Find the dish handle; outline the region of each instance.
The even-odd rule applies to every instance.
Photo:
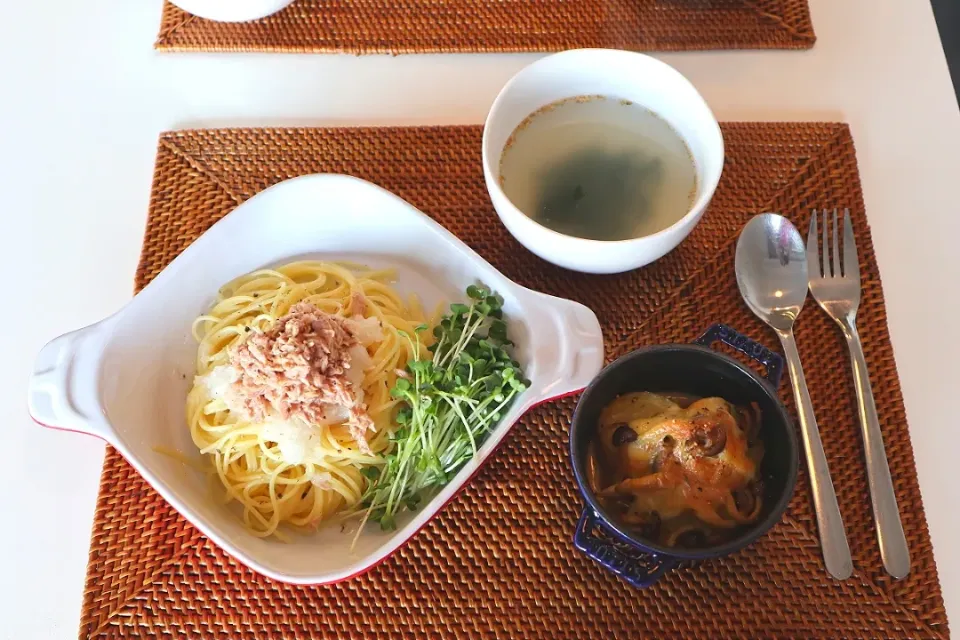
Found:
[[[604,344],[600,324],[594,312],[580,303],[525,289],[519,297],[521,302],[528,334],[523,341],[530,348],[529,359],[537,365],[536,371],[528,371],[527,375],[534,381],[530,398],[530,405],[582,391],[602,368],[604,359]]]
[[[605,526],[592,508],[585,506],[582,512],[574,536],[574,544],[576,548],[635,587],[644,588],[652,585],[677,564],[674,559],[654,554],[638,548],[629,540],[623,539],[614,531]]]
[[[108,436],[109,429],[98,400],[99,371],[105,344],[104,339],[106,320],[99,323],[62,335],[46,344],[37,356],[28,385],[28,408],[31,418],[41,426],[93,435],[110,442]]]
[[[718,341],[722,342],[753,359],[765,367],[765,373],[764,378],[776,389],[779,385],[783,373],[784,363],[782,356],[730,327],[723,324],[713,324],[693,343],[708,347]]]

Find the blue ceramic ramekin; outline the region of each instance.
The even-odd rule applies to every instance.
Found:
[[[582,394],[573,417],[570,434],[570,450],[575,479],[586,502],[574,536],[574,546],[635,587],[650,586],[681,560],[698,560],[729,555],[751,544],[779,521],[794,492],[798,467],[798,443],[792,421],[776,394],[784,365],[782,357],[725,325],[714,325],[692,344],[672,344],[641,348],[618,359],[603,369]],[[741,530],[737,537],[719,545],[695,549],[669,548],[643,538],[623,527],[603,509],[587,482],[587,452],[603,408],[619,395],[633,391],[676,392],[705,397],[718,396],[738,405],[759,404],[762,420],[760,435],[765,451],[760,469],[764,498],[760,516],[754,524]],[[716,340],[725,343],[763,365],[766,369],[764,377],[732,358],[709,348]]]

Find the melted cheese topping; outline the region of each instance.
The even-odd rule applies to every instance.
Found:
[[[704,398],[684,407],[668,396],[639,391],[618,397],[601,412],[598,434],[600,474],[608,480],[598,491],[628,524],[655,525],[661,542],[675,542],[678,529],[729,528],[756,518],[759,513],[760,501],[756,486],[761,448],[750,443],[743,427],[746,414],[721,398]]]

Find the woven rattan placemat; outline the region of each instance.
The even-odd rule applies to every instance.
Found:
[[[243,23],[219,23],[195,17],[166,2],[155,48],[170,51],[234,51],[378,53],[479,52],[542,52],[591,47],[645,50],[764,49],[807,49],[815,42],[807,0],[297,0],[283,11],[261,20]]]
[[[811,303],[798,321],[797,337],[854,556],[856,573],[844,583],[831,580],[822,565],[805,470],[784,520],[750,548],[730,557],[675,570],[650,589],[634,590],[573,549],[571,538],[581,505],[567,460],[567,430],[575,397],[543,405],[527,414],[479,474],[439,515],[394,556],[364,575],[333,586],[295,587],[264,579],[226,556],[169,507],[112,449],[108,449],[95,518],[80,637],[303,639],[325,637],[499,637],[545,638],[786,637],[948,637],[947,622],[922,504],[884,308],[883,295],[860,190],[853,142],[845,124],[724,124],[727,158],[723,179],[702,222],[679,248],[647,268],[615,276],[578,275],[549,265],[526,251],[509,235],[493,213],[482,179],[479,127],[360,129],[207,130],[166,133],[160,139],[149,215],[136,285],[139,289],[216,220],[262,189],[286,178],[314,172],[347,172],[383,185],[436,218],[518,283],[590,305],[602,321],[609,359],[642,345],[689,341],[713,322],[724,321],[776,349],[776,338],[750,314],[739,298],[733,272],[733,249],[737,231],[753,213],[781,211],[803,227],[813,206],[851,207],[862,259],[863,287],[860,328],[914,566],[907,580],[894,581],[883,572],[874,534],[845,345],[833,324]],[[785,382],[779,392],[792,412],[792,399]]]

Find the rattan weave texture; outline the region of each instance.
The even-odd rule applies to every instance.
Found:
[[[242,23],[221,23],[197,18],[165,2],[156,48],[168,51],[259,51],[301,53],[343,52],[360,54],[383,53],[396,54],[442,52],[543,52],[592,47],[650,51],[725,49],[807,49],[816,41],[806,0],[338,0],[298,0],[284,10],[264,19]]]
[[[846,348],[833,323],[811,303],[800,318],[796,334],[857,568],[849,581],[833,582],[822,566],[805,470],[784,520],[756,544],[733,556],[675,570],[650,589],[635,591],[574,550],[570,537],[581,506],[567,460],[567,428],[576,398],[544,404],[528,413],[472,482],[404,548],[365,575],[331,586],[297,587],[265,580],[222,553],[166,504],[113,450],[108,448],[94,526],[80,634],[82,638],[206,638],[295,639],[335,637],[660,638],[829,637],[948,638],[947,622],[922,504],[885,312],[882,289],[860,190],[854,146],[847,125],[831,123],[724,123],[727,160],[721,184],[702,222],[679,248],[648,268],[613,276],[578,275],[549,265],[527,252],[507,233],[494,214],[481,178],[480,127],[329,129],[248,129],[179,131],[161,135],[147,226],[135,285],[140,288],[217,219],[262,189],[286,178],[314,172],[342,172],[370,180],[402,196],[449,228],[520,284],[587,303],[602,320],[609,360],[640,345],[689,341],[712,322],[724,321],[775,349],[777,339],[742,305],[733,276],[733,248],[738,230],[755,212],[780,211],[804,229],[811,207],[851,207],[862,261],[863,289],[860,326],[886,445],[914,565],[907,580],[893,581],[883,571],[874,534]],[[785,382],[779,393],[792,412],[793,402]]]

